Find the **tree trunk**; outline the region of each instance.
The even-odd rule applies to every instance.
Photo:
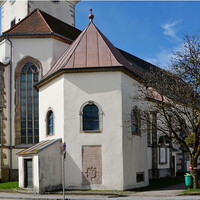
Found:
[[[191,164],[190,169],[193,180],[193,188],[195,188],[195,189],[199,187],[198,180],[198,175],[197,171],[198,173],[197,161],[193,161],[195,162],[191,162]]]

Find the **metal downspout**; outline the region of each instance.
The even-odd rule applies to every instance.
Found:
[[[12,181],[12,51],[13,45],[11,40],[9,38],[7,33],[6,37],[8,41],[9,41],[11,46],[10,57],[10,95],[9,93],[10,99],[9,98],[10,104],[10,110],[9,115],[10,115],[9,119],[10,123],[10,162],[9,177],[9,181]]]

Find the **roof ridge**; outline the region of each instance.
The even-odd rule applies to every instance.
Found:
[[[58,21],[62,22],[64,24],[77,29],[78,31],[79,29],[61,20],[55,17],[54,16],[47,13],[39,9],[38,9],[43,16],[43,13],[53,18]]]
[[[9,29],[1,34],[3,35],[12,30],[17,26],[27,19],[28,18],[34,13],[38,10],[40,9],[35,9],[24,18],[17,23]]]
[[[110,41],[95,25],[94,22],[93,24],[97,30],[98,32],[101,36],[104,41],[112,53],[114,57],[115,57],[118,62],[124,66],[124,64],[125,64],[125,68],[126,67],[131,70],[132,70],[137,74],[136,70],[133,67],[125,57],[124,55],[120,53],[120,52]],[[124,63],[121,63],[119,56],[121,56],[121,57],[125,63]],[[113,49],[110,47],[114,47],[114,50],[116,50],[116,52],[113,52]],[[116,53],[118,54],[120,55],[116,55]]]
[[[41,12],[41,10],[37,9],[37,10],[44,21],[45,25],[46,24],[50,31],[51,32],[53,33],[53,31],[45,19]]]
[[[60,67],[60,63],[62,63],[62,61],[65,57],[69,53],[72,51],[74,52],[79,44],[82,38],[86,32],[90,24],[89,22],[89,24],[82,32],[78,37],[69,47],[69,48],[66,49],[63,53],[53,65],[50,69],[41,80],[45,79],[51,72],[54,73],[58,69],[60,69],[58,68],[63,69],[63,67]],[[69,61],[73,54],[74,53],[72,53],[64,64],[61,65],[63,66]],[[57,67],[53,69],[53,68],[55,65],[59,65]]]

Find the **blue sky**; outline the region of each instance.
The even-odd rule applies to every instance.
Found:
[[[187,33],[192,34],[197,33],[200,29],[200,2],[196,1],[195,2],[177,1],[160,2],[156,1],[152,2],[130,1],[81,1],[76,6],[76,27],[82,30],[88,25],[89,21],[88,19],[89,9],[92,8],[95,16],[94,23],[115,46],[124,50],[132,54],[150,62],[166,68],[173,53],[174,52],[181,48],[183,34]]]

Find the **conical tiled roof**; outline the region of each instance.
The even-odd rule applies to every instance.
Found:
[[[137,75],[137,71],[134,68],[124,56],[120,53],[118,49],[114,47],[111,43],[91,21],[89,24],[79,36],[72,44],[55,63],[52,67],[43,78],[42,80],[46,79],[59,71],[70,69],[80,69],[97,68],[124,67],[130,71]]]

